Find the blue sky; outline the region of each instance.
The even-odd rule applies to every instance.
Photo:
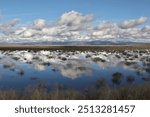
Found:
[[[13,42],[18,41],[62,41],[71,41],[75,40],[79,41],[84,40],[105,40],[118,41],[119,38],[122,41],[127,40],[139,41],[139,39],[145,39],[150,42],[150,12],[149,14],[150,8],[150,0],[0,0],[0,41],[9,41]]]
[[[37,18],[43,18],[49,20],[54,20],[58,18],[63,13],[68,11],[73,10],[86,14],[92,13],[93,14],[95,18],[99,19],[104,20],[121,21],[127,19],[132,19],[137,18],[141,16],[150,17],[150,12],[149,14],[150,8],[150,0],[0,0],[0,7],[1,13],[4,17],[3,20],[8,20],[14,18],[19,18],[24,21],[31,21]]]

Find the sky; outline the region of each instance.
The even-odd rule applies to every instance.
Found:
[[[121,40],[132,40],[137,41],[142,39],[150,42],[150,20],[149,22],[150,15],[149,10],[150,12],[150,0],[21,0],[0,0],[0,42],[9,42],[38,41],[78,41],[101,40],[110,40],[114,41]]]

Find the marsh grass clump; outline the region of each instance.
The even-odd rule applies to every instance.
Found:
[[[96,57],[92,59],[94,62],[105,62],[107,61],[103,59],[98,57]]]
[[[132,76],[128,76],[127,78],[127,82],[131,83],[134,82],[135,78]]]
[[[87,55],[84,57],[89,58],[92,56],[90,54],[85,54]]]
[[[28,61],[25,63],[29,64],[33,64],[33,62],[32,61]]]
[[[115,55],[119,60],[121,57],[121,56],[117,54]]]
[[[112,75],[113,77],[112,82],[115,84],[120,84],[120,83],[122,79],[122,74],[119,72],[117,72]]]
[[[144,60],[143,64],[150,67],[150,62],[148,61],[149,62],[145,61]]]
[[[54,58],[52,55],[47,55],[47,56],[49,59]]]
[[[20,59],[19,57],[15,56],[11,58],[15,60],[16,60],[16,61]]]
[[[150,58],[148,57],[146,57],[145,60],[150,63]]]
[[[131,60],[129,61],[135,60],[133,59],[135,58],[131,57],[127,60]]]
[[[66,61],[68,59],[65,57],[61,57],[61,60]]]
[[[3,69],[4,67],[6,69],[11,67],[11,64],[7,63],[4,63],[3,65]]]
[[[145,81],[150,81],[150,75],[148,76],[144,76],[142,79]]]
[[[105,79],[101,79],[103,80],[98,80],[96,83],[96,88],[98,89],[102,87],[106,87],[108,85]]]
[[[128,66],[136,64],[135,62],[130,61],[126,61],[125,64],[126,65]]]
[[[23,70],[21,70],[17,73],[21,76],[23,76],[25,74]]]
[[[125,51],[122,52],[123,55],[127,55],[127,52]]]
[[[37,56],[33,56],[33,60],[38,60],[41,59]]]
[[[83,71],[87,69],[86,67],[80,67],[82,66],[76,68],[76,70],[78,70]]]
[[[149,67],[144,70],[149,73],[150,73],[150,67]]]
[[[50,66],[52,64],[49,62],[43,62],[42,65],[46,66]]]
[[[134,58],[138,58],[139,57],[136,53],[134,56]]]

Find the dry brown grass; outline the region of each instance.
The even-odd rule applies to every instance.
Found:
[[[3,100],[27,100],[67,100],[106,100],[149,100],[150,98],[150,85],[148,84],[147,84],[140,86],[135,86],[131,85],[118,89],[112,89],[108,87],[108,85],[100,81],[101,85],[97,85],[88,89],[84,91],[80,91],[74,90],[64,89],[56,88],[56,89],[52,91],[48,91],[47,88],[41,87],[42,88],[32,87],[31,86],[27,88],[23,91],[7,90],[1,90],[0,93],[0,99]]]
[[[0,99],[3,100],[12,100],[17,99],[15,100],[19,99],[19,93],[16,92],[18,91],[12,90],[0,90]]]
[[[130,50],[145,49],[150,49],[150,44],[141,44],[137,45],[85,45],[81,46],[83,45],[79,46],[61,46],[57,45],[59,46],[55,45],[53,46],[39,45],[0,45],[0,50],[62,50],[69,51],[67,50],[71,51],[75,50],[84,51],[88,50],[93,51],[103,50],[108,51],[117,51]]]

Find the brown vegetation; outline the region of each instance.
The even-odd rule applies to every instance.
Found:
[[[120,84],[120,83],[122,79],[122,74],[118,72],[117,72],[112,75],[113,77],[112,82],[115,84]]]
[[[108,86],[105,81],[98,81],[96,85],[96,86],[90,88],[83,91],[81,91],[65,89],[62,87],[58,87],[54,90],[52,91],[48,91],[47,86],[42,84],[37,86],[38,87],[33,87],[31,86],[27,88],[23,91],[7,90],[0,90],[0,99],[3,100],[27,100],[25,99],[30,100],[79,100],[77,99],[84,100],[106,100],[146,100],[144,99],[149,100],[150,98],[150,85],[148,84],[143,85],[139,86],[135,86],[131,85],[121,88],[117,89],[113,89]]]
[[[88,50],[93,51],[103,50],[108,51],[118,51],[131,50],[135,50],[140,49],[138,50],[146,49],[150,49],[150,44],[141,44],[137,45],[91,45],[75,46],[61,46],[53,45],[49,46],[43,45],[0,45],[0,50],[35,50],[33,51],[38,50],[62,50],[69,51],[67,50],[71,51],[75,50],[84,51]]]

